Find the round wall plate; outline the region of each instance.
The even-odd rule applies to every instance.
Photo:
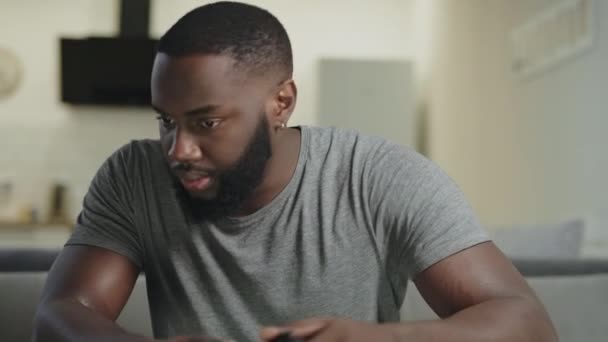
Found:
[[[22,75],[21,64],[17,56],[11,51],[6,48],[0,47],[0,98],[6,97],[12,94],[18,88]]]

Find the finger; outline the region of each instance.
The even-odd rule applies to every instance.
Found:
[[[287,333],[296,338],[306,338],[316,334],[326,326],[329,321],[328,319],[313,318],[311,319],[302,320],[289,323],[283,326],[265,327],[261,330],[260,335],[261,338],[266,341],[270,341],[282,334]]]
[[[263,327],[260,331],[260,338],[264,341],[272,341],[274,340],[279,336],[285,333],[289,333],[290,331],[291,330],[287,327]]]
[[[292,327],[290,331],[290,335],[295,338],[308,338],[312,336],[317,334],[327,326],[330,320],[315,319],[317,320],[310,320],[297,322],[297,324]]]
[[[177,336],[179,337],[174,337],[168,340],[170,342],[236,342],[233,340],[225,339],[221,339],[209,337],[191,336]]]
[[[317,334],[308,339],[307,338],[307,342],[326,342],[330,341],[332,342],[339,341],[343,341],[345,340],[341,337],[345,337],[340,334],[340,332],[330,327],[326,329],[324,329]]]

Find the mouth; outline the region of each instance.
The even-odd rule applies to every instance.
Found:
[[[206,175],[200,175],[196,176],[188,176],[180,177],[180,181],[186,190],[191,191],[198,192],[207,190],[211,185],[213,181],[213,177]]]

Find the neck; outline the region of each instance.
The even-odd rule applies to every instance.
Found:
[[[272,156],[268,161],[264,173],[263,179],[261,183],[243,204],[242,208],[237,214],[237,216],[243,216],[252,214],[268,204],[288,185],[296,169],[300,152],[301,136],[300,130],[296,128],[286,128],[278,131],[272,142]]]

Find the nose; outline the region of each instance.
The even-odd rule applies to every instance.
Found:
[[[172,139],[171,146],[168,152],[168,156],[171,160],[184,163],[189,162],[200,159],[202,157],[202,153],[199,147],[195,138],[183,129],[176,128],[173,135]]]

